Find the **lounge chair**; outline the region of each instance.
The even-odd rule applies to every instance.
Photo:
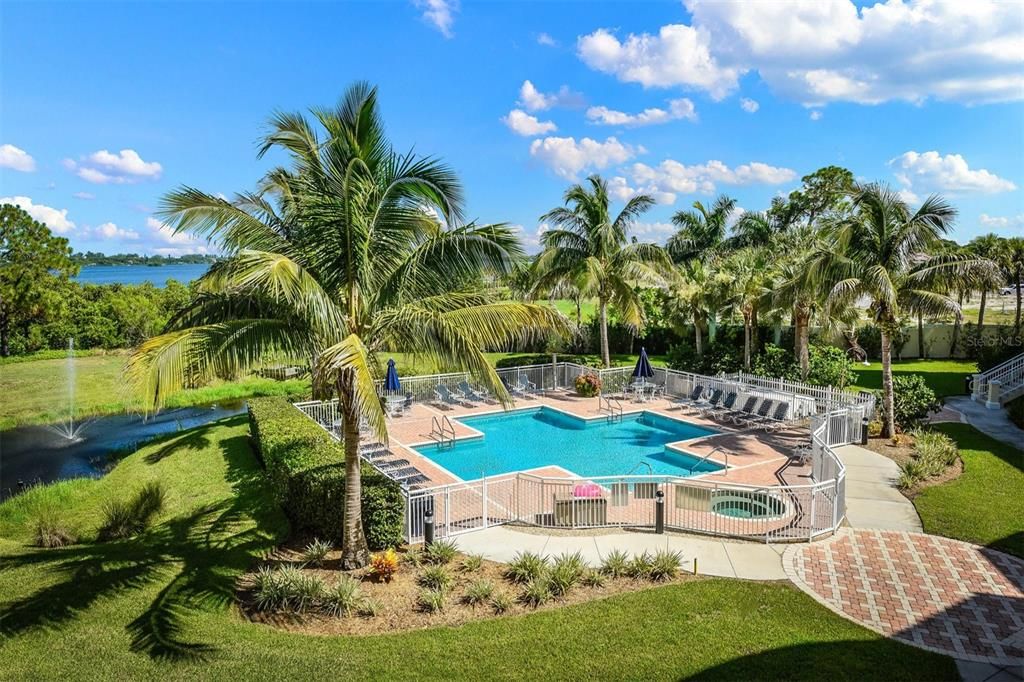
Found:
[[[790,406],[789,402],[779,402],[772,413],[767,416],[763,420],[759,420],[758,425],[762,427],[765,431],[777,431],[784,427],[788,421]]]
[[[679,408],[686,408],[691,406],[699,400],[704,390],[704,386],[698,383],[692,390],[688,397],[679,398],[672,403],[681,407]]]
[[[753,414],[759,398],[755,396],[747,396],[743,404],[738,408],[734,408],[728,411],[721,411],[715,416],[720,416],[723,421],[728,419],[736,423],[736,418],[740,416]]]
[[[449,387],[443,384],[439,384],[434,388],[435,402],[444,405],[462,406],[466,403],[465,399],[456,391],[449,389]]]
[[[511,382],[503,379],[503,382],[510,393],[514,395],[520,395],[527,396],[537,392],[537,386],[533,382],[526,378],[519,378],[514,386]]]
[[[716,407],[704,410],[701,416],[717,419],[721,415],[726,415],[732,411],[739,395],[735,392],[729,391],[720,405]]]
[[[410,464],[409,460],[405,459],[396,459],[387,461],[379,462],[375,464],[377,468],[383,471],[389,471],[398,470],[409,466]]]
[[[483,402],[489,400],[489,393],[483,389],[477,389],[473,387],[466,381],[461,381],[457,387],[463,397],[470,401],[478,401]]]
[[[738,415],[733,419],[734,423],[747,427],[755,426],[766,419],[774,406],[775,400],[765,398],[761,402],[754,414]]]
[[[717,408],[721,402],[724,391],[717,388],[712,390],[712,393],[704,400],[697,403],[691,407],[694,412],[703,416],[707,410],[709,410]]]

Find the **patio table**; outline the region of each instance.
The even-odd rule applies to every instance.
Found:
[[[405,396],[391,395],[385,398],[386,411],[389,416],[394,416],[403,412],[406,400]]]

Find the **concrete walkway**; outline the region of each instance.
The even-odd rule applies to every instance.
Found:
[[[857,445],[846,445],[835,450],[847,470],[846,498],[848,524],[855,528],[922,532],[921,520],[913,504],[896,487],[899,475],[899,466],[889,458]]]
[[[546,534],[533,529],[526,531],[507,526],[498,526],[461,535],[455,538],[460,550],[467,553],[480,554],[493,561],[508,562],[519,552],[528,551],[551,557],[564,553],[579,552],[590,567],[598,567],[610,550],[618,549],[634,555],[666,549],[681,552],[684,561],[683,570],[692,571],[696,559],[698,574],[756,580],[786,580],[781,557],[787,546],[725,541],[668,533],[661,535],[643,532],[614,532],[590,535],[560,535]]]
[[[967,423],[984,433],[994,438],[1019,449],[1024,449],[1024,431],[1011,422],[1005,409],[988,409],[981,403],[973,401],[967,396],[947,398],[945,407],[958,413],[963,423]]]

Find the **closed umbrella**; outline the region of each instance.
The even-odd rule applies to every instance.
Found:
[[[645,349],[646,348],[642,348],[636,365],[632,374],[633,378],[651,378],[654,376],[654,372]]]
[[[401,390],[401,387],[397,371],[395,361],[389,358],[384,387],[387,392],[397,392]]]

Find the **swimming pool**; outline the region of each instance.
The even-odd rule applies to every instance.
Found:
[[[482,437],[463,439],[444,446],[433,444],[415,447],[419,452],[462,479],[467,480],[556,464],[580,476],[608,476],[628,474],[662,474],[686,476],[720,470],[722,466],[712,462],[703,462],[697,457],[665,448],[665,444],[716,434],[716,431],[649,412],[623,416],[621,421],[609,422],[605,419],[587,420],[545,407],[506,413],[458,418],[460,422],[483,433]]]

